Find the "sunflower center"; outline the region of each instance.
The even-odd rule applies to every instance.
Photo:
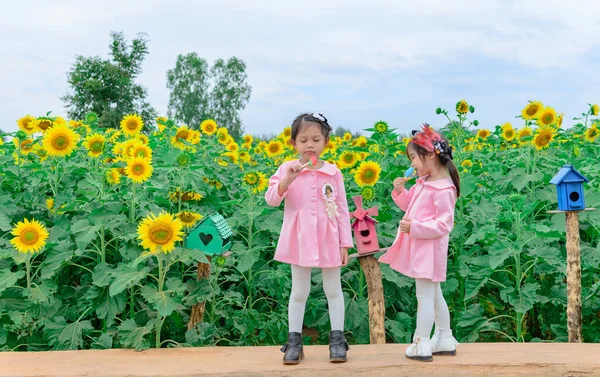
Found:
[[[588,134],[590,138],[595,138],[597,136],[598,132],[596,129],[590,129],[589,134]]]
[[[69,144],[69,139],[67,136],[63,135],[59,135],[52,139],[52,144],[55,149],[59,150],[63,150],[67,148]]]
[[[539,109],[538,106],[531,106],[527,109],[526,113],[530,116],[533,116],[537,113]]]
[[[189,212],[184,212],[180,214],[180,220],[184,222],[185,223],[189,223],[194,221],[194,219],[195,219],[193,214]]]
[[[131,170],[134,175],[138,176],[143,174],[145,170],[145,169],[144,165],[140,164],[134,164]]]
[[[346,163],[350,163],[354,162],[354,156],[350,154],[348,154],[344,156],[344,160]]]
[[[133,119],[132,119],[126,122],[126,128],[131,131],[133,131],[137,129],[138,128],[138,124],[137,120]]]
[[[150,237],[155,244],[163,245],[167,243],[171,240],[173,235],[173,231],[172,227],[167,224],[158,222],[152,225],[150,232]]]
[[[23,125],[24,128],[30,131],[33,131],[34,129],[33,125],[31,124],[31,120],[28,120],[24,122]]]
[[[207,124],[205,128],[207,133],[214,132],[214,128],[215,129],[213,125],[211,124]]]
[[[185,130],[181,130],[177,132],[176,137],[176,138],[181,139],[187,139],[189,136],[189,131]]]
[[[98,140],[91,143],[90,148],[91,151],[95,153],[100,153],[102,150],[103,144],[102,142]]]
[[[363,174],[363,181],[369,183],[373,181],[376,175],[375,171],[371,169],[366,169]]]
[[[146,150],[142,149],[139,149],[134,151],[134,156],[137,157],[147,158],[147,154]]]
[[[251,174],[246,177],[247,184],[253,185],[257,183],[258,179],[257,175]]]
[[[512,130],[507,130],[505,134],[507,138],[511,138],[514,137],[514,131]]]
[[[277,144],[273,144],[269,146],[269,151],[272,153],[277,153],[279,150],[279,146]]]
[[[24,244],[28,245],[32,245],[36,243],[39,238],[39,233],[34,229],[26,229],[20,234],[20,239]]]
[[[38,127],[43,130],[47,130],[51,125],[51,122],[48,120],[43,120],[39,122]]]

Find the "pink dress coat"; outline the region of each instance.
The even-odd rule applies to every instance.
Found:
[[[404,190],[396,196],[395,189],[392,193],[393,200],[405,213],[404,218],[411,219],[410,233],[403,233],[398,230],[397,236],[394,242],[387,252],[379,258],[380,262],[389,264],[391,268],[409,277],[428,279],[434,282],[442,282],[446,280],[446,275],[449,235],[454,225],[454,210],[457,197],[456,190],[451,178],[429,181],[424,177],[417,179],[415,185],[409,190]]]
[[[278,242],[274,259],[281,262],[307,267],[333,268],[342,266],[340,248],[345,247],[349,248],[353,247],[350,219],[342,173],[335,165],[325,162],[321,168],[316,170],[304,169],[292,183],[282,197],[278,193],[279,183],[286,175],[290,165],[298,161],[290,161],[282,164],[270,179],[268,189],[265,195],[266,202],[271,206],[279,206],[285,199],[283,224]],[[337,212],[330,210],[332,217],[328,214],[326,201],[337,204]]]

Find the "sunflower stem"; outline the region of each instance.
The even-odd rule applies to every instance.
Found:
[[[105,232],[104,225],[105,224],[101,225],[100,231],[101,251],[101,260],[102,262],[106,262],[106,251]]]
[[[132,286],[130,289],[130,293],[129,312],[129,318],[132,319],[134,318],[134,314],[135,298],[135,287]]]
[[[30,289],[31,287],[31,254],[28,253],[25,263],[26,265],[26,271],[27,285],[27,289]]]
[[[136,183],[134,182],[132,182],[132,197],[130,209],[130,222],[133,223],[135,222],[135,205],[136,187]]]
[[[164,281],[165,280],[166,268],[163,272],[163,261],[162,252],[160,251],[156,254],[158,263],[158,275],[159,279],[158,284],[158,293],[162,292]],[[161,316],[157,310],[157,314],[158,324],[156,329],[155,340],[155,348],[160,348],[161,344],[161,333],[162,325],[164,320]]]

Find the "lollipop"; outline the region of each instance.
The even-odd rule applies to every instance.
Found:
[[[300,167],[301,170],[309,165],[316,166],[318,161],[316,157],[315,156],[311,156],[308,162]]]

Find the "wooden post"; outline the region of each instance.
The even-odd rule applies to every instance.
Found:
[[[187,327],[188,330],[195,328],[197,324],[203,322],[204,315],[206,302],[201,302],[193,305]],[[211,257],[207,255],[208,263],[198,262],[198,267],[197,276],[198,280],[207,279],[210,277],[210,267]]]
[[[552,214],[564,212],[566,215],[566,239],[567,261],[567,316],[568,342],[577,343],[582,343],[582,328],[581,279],[580,248],[579,221],[578,218],[579,211],[563,211],[557,210],[547,212]],[[592,211],[596,208],[587,208],[582,211]]]
[[[566,232],[567,238],[566,242],[567,256],[567,298],[568,296],[567,308],[568,342],[582,343],[581,328],[582,320],[581,307],[581,277],[580,254],[580,240],[579,229],[578,212],[566,212]]]
[[[365,275],[366,279],[368,295],[369,315],[370,339],[370,344],[385,344],[386,340],[385,335],[385,307],[382,280],[382,275],[378,260],[372,255],[376,253],[365,254],[367,255],[352,254],[348,257],[351,259],[357,258]],[[377,253],[387,250],[383,249],[376,252]]]

